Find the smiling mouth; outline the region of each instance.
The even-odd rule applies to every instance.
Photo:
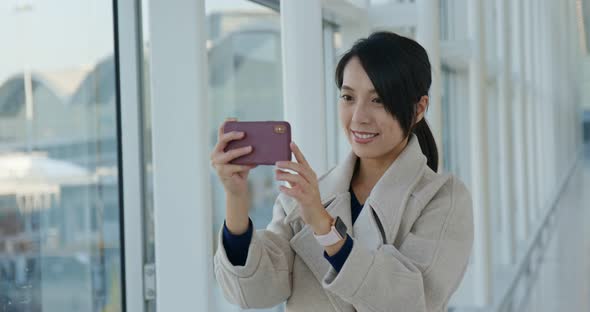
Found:
[[[365,140],[373,138],[379,135],[378,133],[363,132],[351,131],[354,137],[359,138],[357,139]]]

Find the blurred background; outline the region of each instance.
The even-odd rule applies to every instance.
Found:
[[[8,0],[0,2],[0,35],[4,43],[0,59],[0,312],[197,311],[242,311],[225,300],[213,276],[212,258],[226,209],[223,189],[209,163],[209,155],[217,139],[217,129],[227,116],[245,120],[288,120],[293,127],[293,140],[299,144],[319,176],[338,163],[350,149],[339,124],[334,69],[339,57],[357,40],[376,30],[389,30],[413,38],[427,49],[434,72],[427,117],[438,143],[443,172],[452,172],[467,184],[474,198],[475,244],[467,274],[449,303],[451,311],[590,311],[590,143],[590,0],[204,0],[130,0],[126,1],[68,0]],[[278,190],[271,166],[261,166],[250,172],[252,219],[257,229],[267,226]],[[284,311],[279,306],[260,311]]]

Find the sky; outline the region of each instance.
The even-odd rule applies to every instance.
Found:
[[[3,41],[0,62],[0,84],[7,78],[28,68],[34,71],[52,71],[68,69],[83,66],[91,66],[107,56],[112,55],[114,47],[112,1],[98,0],[55,0],[51,1],[33,0],[0,0],[0,37]],[[206,0],[206,13],[233,9],[248,10],[260,10],[260,5],[244,0]],[[149,16],[144,9],[144,30],[149,38]],[[24,11],[16,9],[28,4],[32,9]],[[142,0],[142,4],[147,4],[150,0]]]
[[[0,1],[0,37],[4,41],[0,61],[0,81],[17,72],[21,71],[26,67],[34,70],[49,71],[94,64],[98,60],[113,52],[113,39],[112,8],[109,1],[83,0],[28,1],[32,6],[32,10],[24,12],[16,10],[17,5],[28,2],[9,0]]]

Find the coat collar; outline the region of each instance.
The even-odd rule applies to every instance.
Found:
[[[399,224],[399,216],[400,210],[404,207],[408,197],[413,188],[423,173],[426,168],[426,159],[421,150],[418,139],[414,134],[412,134],[405,148],[384,173],[372,189],[365,203],[370,205],[374,209],[383,225],[386,234],[392,233]],[[351,150],[345,161],[335,168],[333,172],[328,173],[320,183],[320,193],[325,194],[322,198],[327,200],[342,193],[348,193],[350,183],[356,162],[358,158]]]
[[[427,161],[421,150],[418,139],[413,133],[407,145],[397,158],[384,173],[373,188],[364,204],[370,204],[377,214],[388,236],[396,232],[399,225],[399,212],[404,207],[411,192],[427,168]],[[349,229],[352,228],[350,212],[350,205],[330,205],[336,198],[345,195],[349,195],[349,188],[355,165],[358,158],[354,152],[350,151],[344,161],[330,170],[319,178],[319,187],[323,206],[328,207],[328,211],[341,217]],[[292,199],[286,209],[287,216],[284,222],[291,222],[300,217],[296,201]],[[393,237],[388,237],[389,242]]]
[[[426,159],[421,150],[418,139],[414,134],[412,134],[407,145],[397,158],[389,167],[378,181],[371,191],[365,203],[369,203],[377,214],[387,234],[398,226],[395,221],[400,218],[398,214],[405,205],[410,193],[426,169]],[[336,197],[344,193],[348,193],[351,180],[356,162],[358,158],[351,150],[345,160],[333,169],[320,178],[319,185],[322,198],[322,203],[327,204]]]
[[[386,241],[392,243],[399,228],[402,214],[411,193],[426,169],[426,158],[422,153],[417,137],[413,133],[407,146],[381,177],[371,191],[363,209],[368,209],[367,204],[374,210],[382,225]],[[349,235],[356,236],[352,232],[353,228],[351,219],[349,186],[358,157],[351,150],[344,161],[319,178],[319,187],[323,205],[333,217],[339,216],[347,226]],[[323,258],[323,248],[316,242],[310,227],[306,224],[290,241],[291,246],[308,266],[320,283],[331,266]],[[295,200],[289,197],[283,197],[286,216],[284,223],[290,223],[300,218],[299,209]],[[328,296],[338,311],[346,311],[344,302],[328,293]]]
[[[422,173],[423,168],[426,163],[426,158],[422,153],[417,137],[412,133],[407,145],[397,158],[384,173],[371,192],[369,198],[376,199],[382,199],[390,197],[392,189],[401,188],[406,189],[411,183],[418,173]],[[320,178],[320,192],[322,195],[322,201],[328,200],[333,196],[348,191],[355,165],[358,158],[351,150],[345,160],[333,169]]]

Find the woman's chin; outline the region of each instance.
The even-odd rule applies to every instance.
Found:
[[[360,158],[375,158],[379,156],[379,153],[377,153],[373,150],[365,147],[359,147],[353,146],[352,149],[356,156],[357,156]]]

